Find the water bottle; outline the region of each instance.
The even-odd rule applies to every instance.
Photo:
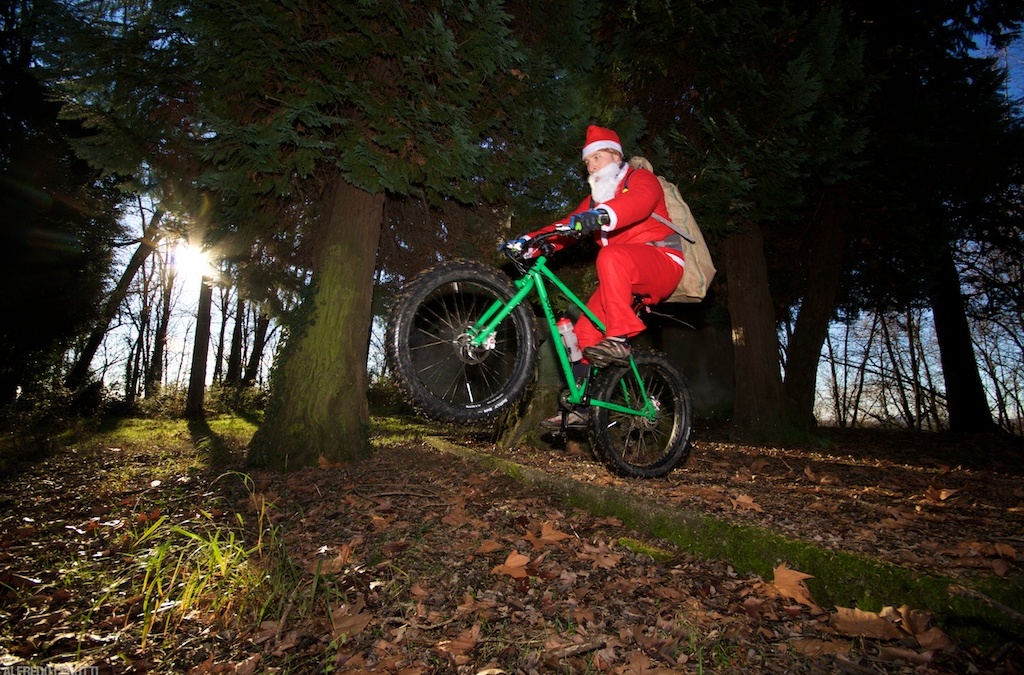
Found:
[[[557,325],[558,331],[569,355],[570,360],[574,362],[581,360],[583,356],[582,351],[580,350],[577,337],[574,331],[573,322],[568,318],[564,317],[558,320]]]

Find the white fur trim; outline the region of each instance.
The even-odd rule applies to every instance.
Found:
[[[607,212],[610,218],[609,224],[600,226],[603,232],[609,232],[615,229],[618,220],[617,215],[613,208],[606,203],[600,203],[595,205],[595,209],[600,208]]]
[[[606,149],[616,150],[622,156],[622,148],[621,144],[609,139],[607,140],[596,141],[585,146],[582,151],[582,159],[586,159],[588,155],[599,150]]]

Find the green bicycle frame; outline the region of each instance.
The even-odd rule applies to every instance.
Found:
[[[606,327],[576,294],[569,289],[547,266],[545,256],[539,256],[521,278],[514,282],[518,290],[507,302],[495,301],[470,329],[473,346],[484,347],[498,326],[533,292],[537,293],[551,336],[558,336],[556,319],[545,280],[551,284],[585,315],[603,333]],[[590,398],[587,393],[589,383],[597,368],[592,365],[590,375],[581,383],[577,383],[572,373],[572,365],[566,348],[561,339],[552,339],[553,344],[569,391],[567,402],[574,405],[581,404],[604,408],[617,412],[642,416],[654,419],[657,411],[647,392],[634,360],[630,356],[630,365],[642,399],[634,402],[626,401],[637,407],[626,407],[613,403]],[[623,394],[627,393],[623,384]]]

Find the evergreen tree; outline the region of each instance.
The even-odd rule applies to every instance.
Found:
[[[274,232],[299,243],[298,261],[310,270],[310,284],[299,312],[289,320],[285,347],[275,362],[272,399],[265,423],[252,442],[249,459],[256,465],[284,469],[325,461],[341,461],[365,452],[368,421],[365,370],[375,264],[388,198],[413,197],[435,217],[415,219],[431,236],[446,238],[454,203],[469,205],[505,199],[509,185],[544,162],[540,142],[563,139],[555,135],[567,120],[546,115],[544,98],[557,83],[543,60],[531,60],[512,35],[510,17],[499,2],[430,2],[330,3],[314,0],[282,6],[278,3],[221,0],[194,7],[190,12],[203,88],[204,158],[213,169],[202,178],[220,197],[217,220],[232,227],[231,237],[246,242]],[[499,237],[500,219],[492,212],[492,247]]]
[[[672,166],[702,225],[724,239],[726,293],[736,341],[736,430],[767,431],[790,423],[804,428],[811,421],[818,358],[842,281],[857,280],[860,297],[888,298],[892,303],[931,302],[937,313],[955,317],[938,325],[944,356],[950,354],[947,390],[974,403],[950,401],[951,420],[979,418],[981,391],[953,284],[949,282],[950,215],[967,210],[976,213],[1006,186],[1007,161],[1019,147],[1008,132],[1006,111],[991,105],[992,80],[969,53],[973,36],[984,34],[995,39],[1016,27],[1022,7],[1002,3],[944,2],[904,3],[896,7],[867,0],[839,3],[635,3],[609,20],[613,80],[609,90],[618,108],[637,111],[645,119],[648,145],[664,155],[658,166]],[[796,315],[784,360],[785,382],[780,380],[775,326]],[[842,277],[844,250],[855,276]]]
[[[797,357],[786,364],[787,383],[810,382],[811,401],[817,360],[829,320],[838,276],[836,261],[843,237],[836,209],[817,209],[824,195],[848,177],[865,139],[859,114],[868,90],[861,66],[862,45],[843,32],[840,12],[833,6],[796,3],[755,2],[694,4],[649,2],[636,4],[636,30],[620,31],[613,54],[616,77],[611,86],[624,107],[637,109],[646,120],[648,144],[662,150],[704,228],[723,243],[718,249],[734,340],[736,397],[733,425],[739,434],[771,435],[788,426],[776,328],[777,322],[797,299],[803,298]],[[823,278],[807,264],[817,261],[833,276]],[[800,252],[813,245],[820,251],[813,259]],[[809,401],[801,418],[810,418]]]
[[[4,213],[0,249],[0,281],[5,289],[0,336],[0,404],[12,404],[19,388],[26,395],[59,377],[64,353],[95,319],[110,266],[115,240],[121,233],[117,211],[123,196],[114,188],[114,180],[102,178],[75,154],[70,142],[89,135],[76,123],[59,119],[59,110],[37,78],[41,33],[45,28],[45,2],[6,2],[0,12],[0,207]]]
[[[872,135],[863,172],[858,176],[855,200],[860,226],[853,269],[853,293],[860,294],[860,302],[878,312],[909,305],[932,307],[943,367],[951,430],[968,432],[994,429],[971,340],[954,253],[965,240],[986,237],[977,224],[1001,219],[992,212],[1009,186],[1021,153],[1021,138],[1002,94],[1003,74],[994,62],[974,55],[975,40],[984,35],[997,44],[1017,30],[1024,15],[1024,6],[1010,3],[954,0],[942,3],[919,2],[884,8],[872,2],[851,2],[850,21],[865,34],[869,46],[866,61],[881,83],[871,103]]]

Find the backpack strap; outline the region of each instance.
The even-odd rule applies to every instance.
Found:
[[[696,240],[676,226],[671,220],[652,212],[651,217],[672,229],[684,239],[691,244],[695,244]],[[630,165],[630,169],[625,176],[622,191],[628,193],[628,185],[630,178],[638,168]],[[590,209],[594,209],[596,205],[595,199],[591,196],[590,201]]]
[[[672,221],[652,212],[651,217],[669,227],[680,236],[691,244],[695,244],[696,240],[676,226]]]

